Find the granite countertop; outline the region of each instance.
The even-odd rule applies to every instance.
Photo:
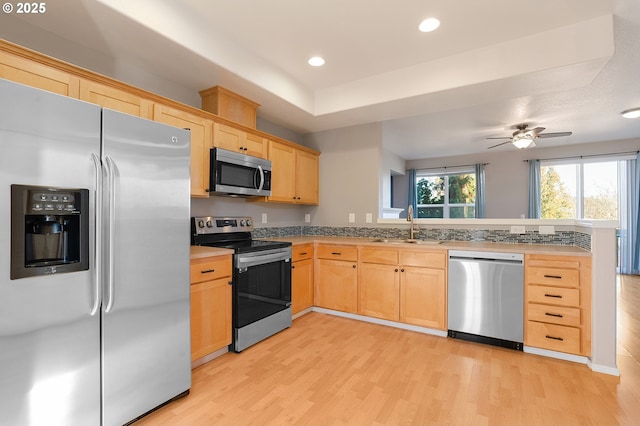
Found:
[[[230,255],[235,252],[231,249],[213,247],[201,246],[190,246],[190,259],[198,259],[210,257],[226,255]]]
[[[320,242],[338,244],[365,245],[372,245],[393,248],[408,248],[425,250],[432,249],[461,250],[486,251],[511,252],[529,254],[544,254],[561,255],[584,256],[591,256],[591,252],[576,246],[557,245],[545,244],[516,244],[500,243],[481,241],[443,241],[439,244],[421,244],[398,242],[378,242],[373,238],[314,236],[292,236],[288,237],[279,237],[265,238],[265,240],[290,242],[294,245],[309,243],[316,243]]]

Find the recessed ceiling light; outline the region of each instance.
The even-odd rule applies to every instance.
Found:
[[[419,25],[419,30],[423,32],[429,32],[433,31],[439,27],[440,26],[440,22],[438,19],[434,18],[430,18],[423,20]]]
[[[321,66],[325,64],[325,60],[322,57],[316,56],[312,57],[308,60],[309,65],[316,67],[317,67]]]
[[[640,108],[636,108],[632,109],[626,110],[621,113],[623,117],[628,118],[636,118],[640,117]]]

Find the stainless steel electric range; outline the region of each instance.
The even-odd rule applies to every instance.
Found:
[[[191,245],[228,248],[234,250],[233,259],[233,277],[232,281],[233,291],[233,341],[229,348],[233,351],[238,352],[290,326],[292,321],[291,302],[291,243],[259,240],[252,239],[253,221],[251,217],[192,217],[191,222]]]

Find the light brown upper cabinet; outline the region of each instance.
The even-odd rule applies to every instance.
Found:
[[[266,201],[301,204],[318,204],[319,200],[318,192],[319,172],[319,159],[318,155],[275,141],[269,140],[268,158],[272,163],[272,194]]]
[[[177,127],[190,129],[191,133],[191,197],[208,197],[210,160],[210,151],[212,144],[213,121],[203,117],[160,104],[155,104],[153,111],[153,120]]]
[[[228,150],[245,154],[261,158],[265,158],[266,144],[266,140],[262,137],[231,126],[216,122],[214,126],[213,142],[213,146]]]
[[[79,78],[64,71],[28,59],[5,51],[0,51],[0,78],[12,81],[33,87],[73,98],[79,98]]]
[[[80,79],[80,99],[117,111],[144,118],[151,119],[152,115],[153,101],[143,98],[132,93],[85,79]]]

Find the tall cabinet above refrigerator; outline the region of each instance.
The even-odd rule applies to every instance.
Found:
[[[189,132],[0,79],[0,194],[5,201],[0,204],[0,403],[0,422],[15,425],[123,425],[169,400],[188,393],[191,386],[189,320]]]

